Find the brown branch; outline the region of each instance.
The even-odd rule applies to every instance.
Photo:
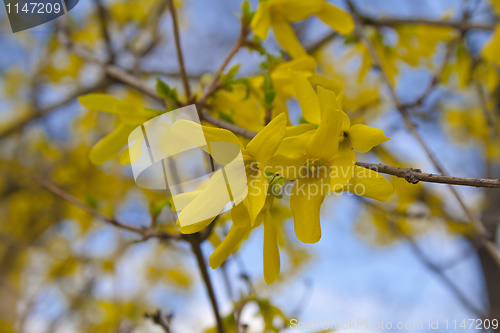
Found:
[[[19,131],[28,123],[36,119],[41,118],[62,107],[72,102],[79,96],[93,92],[99,90],[106,88],[110,84],[109,80],[102,80],[98,82],[98,83],[91,87],[82,89],[71,93],[66,97],[58,102],[54,104],[40,109],[28,117],[15,122],[15,124],[0,132],[0,139],[6,137]]]
[[[196,259],[207,291],[212,307],[213,312],[216,320],[218,333],[224,333],[224,327],[222,319],[220,315],[218,305],[213,286],[211,282],[206,263],[200,245],[203,241],[203,239],[199,233],[194,233],[196,234],[183,235],[183,239],[189,242]],[[214,224],[214,222],[211,223]]]
[[[361,24],[377,26],[388,26],[393,27],[401,25],[432,25],[437,26],[448,27],[453,28],[462,32],[470,30],[484,30],[491,31],[496,28],[497,24],[496,22],[483,23],[479,23],[467,21],[445,21],[435,20],[423,18],[402,18],[390,17],[370,18],[359,14],[358,12],[359,21]]]
[[[108,23],[109,13],[103,5],[101,0],[93,0],[97,8],[97,12],[99,20],[100,28],[102,34],[104,39],[108,54],[109,58],[108,62],[113,62],[114,58],[114,50],[113,52],[111,37],[108,28]]]
[[[340,35],[336,32],[334,31],[327,34],[318,40],[305,47],[306,52],[309,54],[313,53],[327,44],[334,39]]]
[[[142,227],[129,226],[120,222],[113,217],[110,217],[95,209],[85,204],[70,194],[59,187],[36,175],[31,177],[42,186],[63,199],[86,211],[95,217],[100,219],[116,227],[136,233],[142,236],[142,240],[146,240],[150,238],[158,238],[162,240],[180,239],[180,236],[160,231]]]
[[[180,34],[179,30],[176,10],[174,5],[173,0],[167,0],[169,9],[171,14],[173,24],[174,36],[176,48],[177,56],[181,74],[181,75],[187,102],[191,100],[191,93],[188,79],[185,68],[180,39]]]
[[[234,56],[239,50],[242,47],[246,44],[246,39],[250,31],[250,28],[248,24],[243,23],[240,29],[240,33],[236,41],[223,61],[215,73],[213,78],[208,84],[204,90],[201,96],[197,102],[198,105],[204,106],[207,100],[213,93],[219,89],[220,85],[220,77],[227,66]]]
[[[159,309],[158,309],[156,313],[148,314],[150,313],[145,313],[143,317],[151,319],[155,324],[156,324],[163,328],[163,329],[166,333],[170,333],[171,331],[169,322],[170,320],[171,315],[163,315]]]
[[[458,44],[459,39],[452,39],[447,45],[443,60],[440,66],[433,76],[428,86],[422,95],[413,102],[409,104],[405,105],[405,107],[410,108],[414,108],[422,105],[424,101],[437,86],[440,82],[444,72],[451,58],[453,51],[454,47]]]
[[[65,26],[60,26],[58,30],[60,40],[66,48],[88,62],[93,63],[101,67],[108,76],[128,85],[153,99],[162,105],[165,105],[164,100],[158,95],[156,91],[140,80],[133,75],[128,73],[119,67],[113,64],[109,64],[101,61],[87,50],[73,43],[69,37]]]
[[[410,183],[415,184],[421,181],[435,183],[466,186],[488,188],[500,188],[500,179],[489,179],[473,178],[457,177],[438,175],[430,173],[423,173],[420,169],[406,168],[402,168],[380,164],[376,164],[360,162],[356,162],[358,166],[373,170],[378,172],[395,176],[406,180]]]

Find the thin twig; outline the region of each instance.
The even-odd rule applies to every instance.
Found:
[[[206,263],[200,245],[203,240],[198,233],[188,235],[184,235],[183,239],[184,239],[190,243],[193,252],[196,258],[207,292],[210,300],[217,325],[217,333],[224,333],[224,327],[222,319],[220,315],[218,305],[213,286],[211,282]]]
[[[108,22],[109,14],[106,9],[103,5],[101,0],[93,0],[97,8],[97,13],[99,18],[99,22],[101,30],[109,56],[108,62],[111,63],[114,61],[114,53],[112,45],[111,37],[109,33],[108,26]]]
[[[455,21],[437,20],[422,18],[401,18],[393,17],[371,18],[361,15],[358,11],[358,15],[360,23],[367,25],[382,26],[390,26],[392,27],[400,25],[430,25],[454,28],[455,29],[460,31],[477,30],[484,30],[491,31],[495,29],[498,23],[494,22],[481,23],[466,21]]]
[[[166,316],[162,314],[160,309],[158,309],[156,313],[148,314],[150,313],[145,313],[144,316],[145,318],[149,318],[156,324],[163,328],[163,329],[166,333],[170,333],[171,332],[170,325],[169,320],[170,322],[170,315]]]
[[[120,222],[113,217],[110,217],[95,209],[85,204],[70,194],[59,187],[36,175],[31,177],[42,186],[63,199],[86,211],[95,217],[100,219],[116,227],[136,233],[142,236],[142,240],[146,240],[150,238],[158,238],[162,240],[177,239],[181,238],[177,235],[172,234],[165,232],[142,227],[137,227],[124,224]]]
[[[158,95],[156,91],[140,80],[133,75],[128,73],[124,70],[113,64],[109,64],[101,61],[89,51],[73,43],[69,37],[66,27],[59,27],[59,39],[66,47],[69,50],[88,62],[98,65],[102,68],[107,75],[119,81],[124,83],[150,97],[162,105],[165,105],[164,100]]]
[[[236,41],[227,55],[219,67],[216,71],[211,81],[207,85],[197,103],[202,106],[206,103],[207,99],[219,88],[220,84],[220,78],[224,70],[237,52],[242,47],[246,44],[246,39],[250,31],[249,24],[242,24],[240,29],[240,33]]]
[[[439,83],[448,64],[452,55],[454,47],[458,44],[459,39],[455,38],[447,44],[446,49],[443,60],[440,66],[433,76],[429,84],[423,94],[413,102],[409,104],[405,105],[405,107],[410,108],[414,108],[422,105],[424,101],[436,87]]]
[[[64,98],[58,102],[54,104],[40,109],[35,111],[28,117],[20,120],[6,129],[0,132],[0,139],[6,137],[19,131],[27,124],[32,121],[36,119],[41,118],[62,107],[72,102],[79,96],[103,89],[110,85],[110,80],[103,79],[93,86],[87,88],[83,88],[69,94]]]
[[[500,188],[500,179],[488,179],[474,178],[458,177],[446,176],[429,173],[423,173],[421,170],[412,168],[402,168],[380,164],[367,163],[363,162],[357,162],[356,164],[361,167],[374,170],[378,172],[403,178],[414,185],[420,181],[435,183],[466,186],[488,188]]]
[[[173,0],[167,0],[168,4],[169,10],[171,14],[173,24],[174,36],[176,48],[177,57],[178,61],[184,89],[186,96],[186,100],[189,101],[191,100],[191,93],[188,79],[185,68],[183,55],[180,40],[180,33],[178,25],[177,15],[175,7]]]

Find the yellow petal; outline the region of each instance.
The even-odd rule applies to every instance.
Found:
[[[304,243],[315,243],[319,241],[321,237],[320,216],[320,209],[325,197],[326,193],[324,178],[299,178],[294,185],[290,198],[290,205],[294,221],[294,226],[296,237]],[[325,185],[329,188],[329,184]]]
[[[319,18],[333,29],[345,35],[353,32],[354,28],[354,22],[351,16],[346,12],[331,4],[325,3],[323,7],[317,14],[318,18]]]
[[[191,192],[196,192],[197,195],[182,209],[178,216],[178,221],[183,227],[218,216],[223,210],[225,206],[231,202],[222,170],[221,169],[212,174],[210,179],[206,181],[206,185],[200,190]],[[173,197],[176,208],[179,211],[179,205],[176,201],[178,197],[182,197],[182,195],[178,195]],[[190,192],[186,192],[185,195],[189,196]]]
[[[318,97],[315,92],[313,88],[305,76],[301,73],[290,70],[290,76],[295,93],[300,105],[304,119],[310,123],[315,124],[319,124],[321,120],[321,114],[319,102]]]
[[[90,150],[89,157],[92,163],[96,165],[101,165],[103,164],[118,154],[121,149],[126,145],[128,141],[128,137],[134,128],[134,126],[130,126],[122,123],[112,132],[102,139]]]
[[[354,166],[356,162],[356,155],[352,149],[347,145],[343,145],[341,144],[337,153],[331,162],[330,173],[330,186],[332,191],[340,189],[346,185],[350,181],[353,176],[354,172]]]
[[[492,36],[489,41],[484,48],[482,52],[484,58],[500,66],[500,25],[497,25],[497,26]]]
[[[494,8],[497,13],[497,15],[500,15],[500,0],[491,0],[492,4]]]
[[[78,97],[78,101],[79,101],[81,105],[90,109],[95,110],[101,111],[114,114],[117,114],[115,107],[120,100],[108,95],[104,94],[89,94]]]
[[[376,171],[356,166],[355,166],[353,179],[352,178],[344,189],[352,193],[369,198],[384,202],[389,201],[392,196],[394,190],[392,184]]]
[[[248,192],[247,196],[243,202],[248,210],[249,215],[251,224],[254,225],[256,219],[258,215],[261,211],[265,203],[267,195],[268,187],[268,180],[264,172],[258,169],[257,172],[251,172],[248,178]]]
[[[336,95],[333,91],[328,90],[318,87],[318,91],[321,113],[321,122],[318,128],[311,138],[307,145],[306,150],[308,157],[318,158],[325,161],[329,160],[337,153],[342,124],[343,120],[342,113],[339,108]]]
[[[349,129],[348,133],[348,137],[352,145],[352,148],[357,151],[363,153],[367,152],[376,146],[389,140],[381,129],[374,128],[364,125],[360,124],[356,124]]]
[[[305,123],[296,126],[292,126],[286,127],[285,136],[286,138],[291,137],[298,136],[310,131],[314,130],[315,128],[313,125]]]
[[[263,265],[264,279],[267,285],[274,283],[279,276],[280,270],[280,257],[278,245],[277,232],[275,223],[269,211],[267,211],[265,216],[264,223],[264,233],[263,256]]]
[[[292,58],[297,58],[303,56],[307,54],[297,38],[293,29],[291,25],[285,20],[281,18],[273,18],[272,25],[275,37],[278,42],[287,52]]]
[[[272,157],[273,157],[285,134],[285,131],[287,120],[286,114],[283,113],[279,115],[267,124],[248,144],[246,148],[248,153],[256,159],[260,163],[264,163]]]
[[[295,154],[304,155],[307,144],[316,131],[317,130],[311,130],[295,136],[287,137],[283,140],[276,153],[284,155],[297,155]]]
[[[341,93],[343,89],[343,87],[342,83],[338,80],[329,78],[321,75],[315,74],[313,74],[309,79],[310,83],[315,86],[320,86],[326,89],[334,91],[337,95]]]
[[[308,17],[313,14],[315,14],[321,10],[326,0],[310,0],[306,1],[302,0],[287,0],[284,4],[283,9],[283,13],[288,21],[294,22],[306,19]]]
[[[250,227],[251,223],[249,214],[245,204],[243,202],[234,206],[231,210],[231,218],[234,226],[241,228]],[[244,202],[247,199],[245,198]]]
[[[260,2],[259,6],[254,15],[251,22],[251,27],[254,34],[263,40],[266,40],[269,28],[271,24],[271,18],[268,4],[265,2]]]
[[[205,220],[192,224],[185,226],[181,226],[178,218],[176,221],[176,223],[179,228],[180,232],[183,234],[192,234],[204,230],[208,225],[214,221],[215,217],[212,217]]]
[[[298,178],[302,168],[306,161],[306,156],[297,154],[293,155],[289,155],[277,154],[270,160],[269,160],[264,169],[265,171],[280,175],[289,180],[294,180]]]
[[[214,269],[220,266],[228,257],[231,253],[235,252],[237,248],[243,239],[248,236],[251,229],[250,227],[246,228],[240,228],[233,225],[224,239],[220,244],[214,251],[209,258],[210,267]]]

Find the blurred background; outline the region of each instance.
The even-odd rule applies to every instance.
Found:
[[[162,332],[162,328],[142,315],[160,310],[170,316],[171,332],[204,332],[214,327],[215,321],[190,245],[180,242],[141,241],[138,235],[112,227],[48,191],[32,178],[34,174],[56,185],[85,204],[136,228],[150,224],[151,215],[157,215],[160,230],[177,230],[163,204],[165,196],[135,186],[129,165],[122,165],[118,157],[97,168],[87,157],[92,146],[116,127],[117,116],[84,109],[75,98],[89,92],[102,92],[158,110],[158,103],[106,74],[101,67],[73,53],[58,37],[63,25],[70,30],[70,41],[86,49],[97,58],[118,66],[154,88],[157,77],[182,92],[171,19],[165,0],[126,1],[82,0],[69,14],[35,28],[12,34],[5,10],[1,9],[0,43],[0,332]],[[447,186],[436,184],[409,185],[405,180],[386,176],[395,186],[396,196],[385,206],[349,195],[329,195],[322,209],[322,240],[316,245],[305,245],[296,240],[286,197],[277,205],[283,220],[281,279],[267,287],[262,278],[262,228],[256,229],[221,269],[209,270],[223,317],[232,316],[234,301],[247,292],[255,296],[242,310],[240,322],[248,325],[245,332],[281,331],[320,332],[322,327],[307,329],[285,328],[292,317],[301,322],[347,322],[354,320],[423,323],[423,327],[408,331],[430,332],[429,322],[439,321],[442,331],[446,321],[461,320],[498,313],[500,301],[500,273],[486,253],[478,252],[466,236],[471,233],[466,217]],[[484,101],[498,119],[497,70],[486,66],[487,78],[470,74],[492,29],[461,30],[404,24],[400,26],[380,26],[370,37],[381,41],[394,66],[396,91],[403,103],[411,103],[424,94],[443,61],[447,61],[436,85],[413,113],[418,130],[451,176],[498,178],[498,139],[492,141],[486,117],[480,110]],[[313,17],[293,25],[299,38],[314,56],[322,73],[342,82],[349,103],[343,107],[353,120],[383,129],[392,140],[357,160],[418,168],[428,172],[437,172],[415,139],[408,133],[376,69],[360,78],[363,53],[351,36],[331,36],[331,29]],[[214,0],[205,1],[181,0],[176,2],[187,74],[194,92],[199,93],[229,51],[239,34],[241,1]],[[496,25],[496,14],[488,0],[355,0],[356,7],[365,17],[439,20],[475,22]],[[498,245],[499,195],[496,189],[457,188],[469,208],[482,217]],[[241,49],[227,67],[240,64],[237,78],[258,76],[267,57],[252,50]],[[302,120],[296,99],[285,101],[292,125]],[[281,49],[271,33],[263,44],[268,53],[280,57]],[[237,111],[218,108],[212,114],[223,119]],[[253,120],[240,125],[256,131],[263,126]],[[343,329],[344,332],[376,332],[377,328]],[[205,241],[202,248],[206,258],[213,250],[213,245]],[[223,218],[217,232],[223,236],[228,224]],[[469,326],[446,331],[473,332]],[[341,0],[331,2],[347,10],[347,4]],[[416,61],[408,59],[413,52],[422,52]],[[395,223],[404,234],[393,231]],[[254,10],[259,2],[251,1]]]

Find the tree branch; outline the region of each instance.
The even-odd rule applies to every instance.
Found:
[[[171,14],[173,24],[174,36],[176,48],[177,56],[184,89],[186,96],[186,101],[190,101],[191,97],[191,93],[188,79],[185,68],[180,39],[180,34],[179,30],[176,10],[174,5],[173,0],[167,0],[169,9]]]
[[[200,245],[203,241],[203,238],[201,238],[199,233],[194,233],[196,234],[184,235],[183,234],[183,238],[190,243],[193,252],[195,256],[210,300],[217,325],[217,329],[218,333],[224,333],[224,326],[220,315],[217,301],[207,268],[206,264]]]
[[[171,331],[169,321],[169,316],[166,316],[161,313],[161,310],[158,309],[157,312],[152,314],[146,313],[144,315],[145,318],[149,318],[156,324],[163,328],[163,330],[167,333],[171,333]]]
[[[203,92],[197,103],[202,106],[206,103],[207,99],[219,88],[220,82],[220,77],[227,66],[234,56],[239,50],[242,47],[246,44],[246,39],[250,31],[250,28],[248,24],[242,23],[240,30],[240,33],[235,43],[215,73],[212,79],[206,87]]]
[[[41,108],[33,113],[32,115],[24,119],[19,120],[14,124],[6,129],[0,132],[0,139],[1,139],[21,130],[26,124],[38,118],[41,118],[58,109],[72,102],[79,96],[93,92],[99,90],[106,88],[110,84],[109,80],[103,79],[93,86],[88,88],[83,88],[80,90],[71,93],[66,97],[58,102],[45,108]]]
[[[136,233],[142,236],[142,240],[146,240],[150,238],[158,238],[162,240],[180,239],[180,236],[161,231],[151,229],[143,227],[138,227],[126,225],[120,222],[113,217],[109,217],[97,210],[85,204],[70,194],[59,187],[36,175],[31,177],[42,186],[63,199],[86,211],[95,217],[100,219],[115,227]]]
[[[382,173],[392,175],[406,180],[410,183],[415,184],[421,181],[435,183],[466,186],[488,188],[500,188],[500,179],[488,179],[474,178],[456,177],[439,175],[428,173],[423,173],[420,169],[408,168],[402,168],[380,164],[376,164],[360,162],[357,162],[356,165]]]
[[[462,32],[470,30],[482,30],[493,31],[496,27],[497,23],[493,22],[482,23],[478,23],[466,21],[445,21],[435,20],[423,18],[402,18],[392,17],[370,18],[366,16],[362,15],[358,13],[359,18],[361,23],[366,25],[381,26],[390,26],[392,27],[402,25],[430,25],[448,27],[453,28]]]

